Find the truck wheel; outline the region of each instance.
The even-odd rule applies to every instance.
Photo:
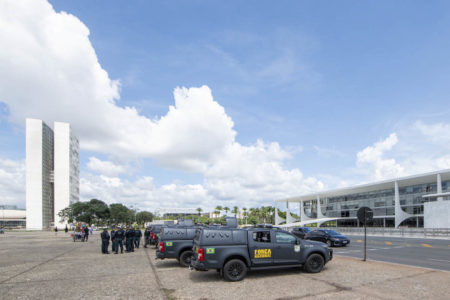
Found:
[[[324,258],[319,254],[315,253],[313,254],[312,254],[308,257],[304,266],[304,268],[307,272],[312,273],[316,273],[320,272],[323,268],[324,264]]]
[[[184,267],[189,267],[192,255],[193,255],[193,252],[190,250],[186,250],[180,254],[179,261],[180,265]]]
[[[247,271],[247,267],[245,263],[242,260],[238,259],[232,259],[225,264],[223,268],[223,276],[225,280],[230,281],[239,281],[243,279],[246,275]]]

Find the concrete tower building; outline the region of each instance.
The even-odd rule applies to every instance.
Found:
[[[39,230],[53,226],[64,227],[65,224],[59,222],[58,212],[70,204],[79,200],[79,147],[77,138],[71,132],[70,124],[67,123],[55,122],[54,126],[55,132],[41,120],[35,119],[26,119],[26,219],[27,229],[35,229]]]
[[[79,143],[77,138],[73,134],[69,123],[55,122],[54,125],[54,141],[55,145],[54,150],[54,226],[65,227],[66,223],[60,222],[60,218],[58,214],[61,210],[67,207],[71,204],[79,200]]]

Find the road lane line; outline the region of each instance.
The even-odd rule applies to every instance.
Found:
[[[359,243],[362,243],[362,240],[358,240],[355,242]],[[449,244],[449,246],[450,246],[450,245]]]
[[[428,258],[428,260],[437,261],[441,262],[445,262],[450,263],[450,260],[444,260],[438,259]]]
[[[388,245],[392,245],[392,242],[388,241],[386,241],[385,244]]]
[[[432,246],[428,244],[422,243],[421,245],[424,247],[428,248],[432,248]]]

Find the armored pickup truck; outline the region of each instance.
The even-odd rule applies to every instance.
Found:
[[[181,266],[186,267],[190,266],[190,261],[193,254],[192,250],[193,246],[193,242],[197,229],[202,228],[199,226],[195,226],[193,223],[187,222],[192,220],[186,220],[183,222],[179,222],[177,226],[167,227],[162,227],[160,231],[158,243],[158,247],[156,251],[156,258],[159,259],[167,259],[165,258],[177,259]],[[226,217],[226,225],[218,227],[213,228],[237,228],[238,224],[237,219],[233,217]]]
[[[193,241],[196,231],[198,227],[163,227],[160,232],[159,239],[159,244],[156,250],[156,255],[157,259],[161,259],[172,258],[177,259],[181,266],[188,267],[193,253],[192,250],[193,245]]]
[[[302,240],[288,232],[277,228],[263,226],[246,229],[218,229],[206,228],[198,229],[194,238],[193,255],[190,264],[190,270],[206,271],[214,268],[221,273],[225,280],[232,281],[238,281],[243,279],[249,270],[272,269],[279,268],[302,267],[308,272],[313,273],[320,272],[326,263],[332,259],[333,251],[324,243],[306,240]]]

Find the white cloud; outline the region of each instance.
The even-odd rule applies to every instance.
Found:
[[[2,200],[0,204],[17,205],[23,208],[25,207],[25,165],[24,161],[15,161],[7,159],[0,158],[0,194]]]
[[[392,133],[385,139],[375,143],[373,146],[369,146],[357,153],[357,165],[369,180],[382,180],[382,179],[399,177],[405,173],[404,168],[393,159],[389,159],[385,158],[385,153],[389,151],[398,143],[398,139],[396,133]]]
[[[87,167],[100,175],[84,174],[81,179],[81,192],[84,198],[97,197],[112,201],[143,201],[150,206],[207,203],[219,200],[255,204],[259,201],[269,201],[322,187],[322,183],[313,178],[305,178],[298,169],[288,170],[282,164],[291,155],[277,144],[258,141],[254,145],[244,146],[236,142],[233,122],[219,103],[214,100],[210,88],[206,86],[195,88],[175,88],[174,93],[175,102],[164,116],[152,117],[141,115],[136,108],[120,105],[120,84],[118,80],[112,80],[99,63],[96,53],[89,39],[89,29],[76,17],[65,12],[56,12],[47,1],[4,0],[0,4],[0,39],[2,43],[0,50],[0,101],[8,106],[10,121],[23,125],[26,117],[40,118],[50,124],[54,121],[70,121],[83,149],[106,154],[120,161],[147,158],[153,159],[162,166],[198,172],[204,175],[204,185],[174,184],[156,187],[151,177],[140,177],[135,181],[127,181],[117,176],[129,171],[127,165],[113,161],[104,161],[94,157],[90,158]],[[280,60],[265,73],[277,73],[286,66],[286,61]]]
[[[114,177],[124,173],[127,171],[125,166],[116,164],[110,161],[103,161],[95,157],[90,157],[87,166],[90,170],[95,171],[103,175],[109,176],[110,177]]]
[[[55,120],[70,122],[79,138],[82,149],[106,153],[114,156],[143,157],[157,158],[161,164],[191,170],[202,170],[214,154],[234,139],[233,122],[226,114],[224,108],[213,100],[210,89],[205,86],[198,88],[178,88],[174,90],[175,105],[170,107],[167,115],[152,120],[142,115],[133,107],[119,107],[120,88],[119,81],[110,79],[107,72],[100,66],[94,49],[89,39],[89,29],[76,17],[64,12],[55,12],[51,5],[43,0],[30,1],[10,0],[0,3],[0,39],[2,43],[0,50],[0,101],[6,103],[9,109],[11,121],[23,125],[26,117],[40,118],[51,124]]]

